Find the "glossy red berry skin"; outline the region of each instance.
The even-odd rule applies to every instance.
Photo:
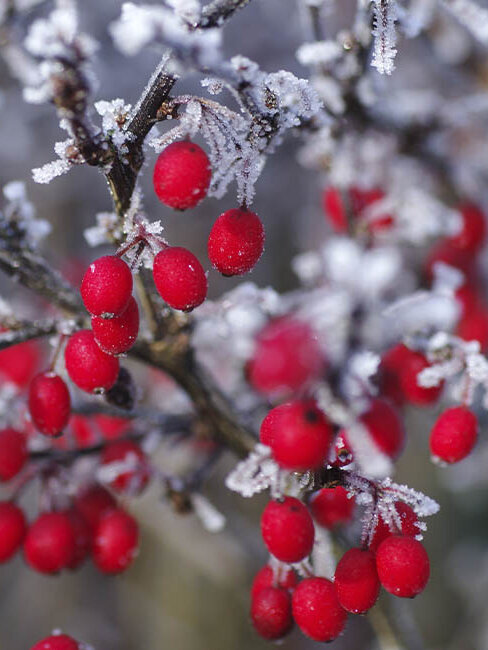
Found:
[[[18,474],[24,465],[27,459],[27,453],[26,440],[24,434],[11,428],[8,428],[0,430],[0,481],[8,481]]]
[[[292,597],[292,612],[296,623],[304,634],[315,641],[328,642],[337,638],[344,629],[347,619],[347,613],[339,603],[334,585],[330,580],[320,577],[315,577],[302,580],[295,590]]]
[[[34,569],[42,573],[53,574],[68,566],[72,562],[75,550],[75,535],[67,513],[53,512],[41,514],[29,527],[24,544],[24,557],[28,564]]]
[[[242,275],[250,271],[258,262],[264,250],[265,234],[264,228],[260,219],[255,213],[241,209],[231,209],[219,216],[212,227],[208,240],[208,255],[213,267],[226,276]]]
[[[263,512],[261,520],[261,531],[263,539],[270,553],[278,559],[284,562],[291,563],[299,562],[310,554],[314,540],[314,528],[312,519],[307,509],[302,502],[293,497],[286,497],[279,501],[270,501]]]
[[[98,569],[102,572],[108,574],[120,573],[128,568],[137,554],[139,541],[139,534],[137,522],[131,516],[120,509],[115,509],[105,514],[100,521],[95,532],[93,551],[93,560]]]
[[[379,368],[379,380],[381,394],[388,399],[399,408],[405,404],[406,398],[401,385],[401,375],[404,364],[410,356],[410,351],[404,344],[397,344],[388,350],[383,354]]]
[[[105,319],[98,317],[92,317],[91,324],[94,337],[99,347],[106,353],[112,355],[122,354],[128,351],[134,344],[137,338],[139,327],[139,311],[137,303],[132,295],[125,310],[121,314],[110,319]]]
[[[119,315],[125,310],[132,295],[133,281],[130,267],[118,256],[105,256],[99,258],[90,264],[83,278],[80,290],[81,296],[87,311],[94,316],[106,315],[108,317]]]
[[[260,636],[268,640],[276,640],[281,638],[289,632],[293,624],[291,609],[291,599],[290,594],[286,590],[276,587],[266,587],[258,592],[251,600],[251,619],[254,627]]]
[[[352,548],[343,555],[336,568],[334,582],[338,599],[342,607],[353,614],[362,614],[369,610],[375,604],[380,592],[380,583],[377,572],[375,557],[371,551],[356,548]]]
[[[72,638],[64,634],[55,634],[44,639],[35,644],[30,650],[80,650],[80,645]]]
[[[69,391],[67,385],[61,377],[53,372],[48,371],[39,374],[32,380],[29,391],[29,411],[33,422],[37,429],[44,435],[54,437],[59,436],[67,425],[70,417],[71,405],[71,401]]]
[[[276,581],[272,567],[267,565],[260,569],[254,578],[251,590],[251,598],[253,598],[263,589],[270,587],[280,587],[284,589],[292,591],[297,586],[297,579],[296,575],[292,569],[282,568],[279,569]]]
[[[211,178],[211,168],[209,160],[204,150],[195,143],[188,141],[174,142],[164,149],[156,161],[153,174],[153,184],[155,192],[161,202],[168,206],[178,210],[183,210],[194,207],[206,197]]]
[[[418,518],[414,511],[408,504],[399,501],[395,503],[395,508],[398,514],[400,529],[392,531],[382,517],[378,517],[378,522],[369,546],[369,550],[376,552],[382,542],[387,538],[393,535],[398,534],[410,537],[415,537],[422,532],[418,525]]]
[[[275,429],[271,446],[274,459],[283,468],[294,471],[305,471],[318,468],[326,461],[333,437],[333,431],[329,422],[313,400],[298,400],[289,404],[287,409],[280,412],[276,429]]]
[[[284,317],[271,322],[261,331],[256,340],[256,345],[254,353],[247,367],[248,380],[255,390],[267,396],[284,395],[292,393],[301,389],[318,376],[324,367],[324,359],[317,338],[309,325],[291,317]]]
[[[14,503],[7,501],[2,501],[0,504],[0,563],[8,561],[17,551],[22,544],[26,531],[26,521],[23,511]]]
[[[355,501],[354,497],[348,499],[348,493],[341,485],[334,488],[323,488],[314,494],[309,505],[312,514],[316,522],[327,529],[333,529],[339,526],[349,523],[352,519],[355,507]]]
[[[115,384],[119,371],[119,363],[118,359],[103,352],[97,344],[92,331],[88,330],[82,330],[75,333],[70,337],[65,350],[65,359],[66,369],[70,378],[80,389],[90,393],[102,389],[108,390]]]
[[[462,224],[460,232],[448,240],[451,245],[473,254],[478,252],[483,246],[486,240],[487,229],[485,216],[481,210],[476,206],[472,204],[467,204],[460,206],[462,219]]]
[[[430,576],[430,564],[426,550],[420,542],[411,537],[393,535],[384,540],[379,547],[376,554],[376,562],[378,574],[381,584],[386,590],[394,595],[401,597],[411,598],[422,592],[426,586]]]
[[[439,386],[427,387],[420,386],[418,383],[418,377],[419,373],[430,365],[428,361],[422,353],[413,351],[407,349],[408,353],[405,357],[401,371],[400,378],[400,382],[401,388],[408,402],[418,406],[428,406],[437,402],[442,392],[444,385],[443,381]]]
[[[99,485],[91,485],[75,497],[74,504],[75,508],[81,515],[87,523],[92,533],[96,530],[100,521],[107,512],[116,508],[117,504],[113,496],[103,487]]]
[[[81,566],[88,556],[90,552],[92,543],[91,529],[88,523],[76,508],[72,508],[66,512],[71,524],[75,540],[75,544],[72,558],[70,562],[68,563],[67,568],[74,570]]]
[[[387,400],[376,399],[371,402],[369,409],[360,418],[361,422],[368,430],[374,442],[380,451],[392,459],[396,459],[400,454],[403,449],[405,442],[405,431],[403,423],[396,410]]]
[[[478,433],[478,425],[477,418],[471,410],[463,406],[452,407],[444,411],[437,419],[432,429],[430,437],[430,450],[433,457],[447,463],[455,463],[465,458],[472,450],[476,442]]]
[[[292,402],[280,405],[270,410],[262,421],[259,434],[261,443],[268,446],[272,447],[276,432],[280,430],[281,426],[281,421],[293,404]]]
[[[28,341],[0,350],[0,376],[22,388],[26,387],[34,375],[41,359],[41,354],[37,342],[33,341]],[[1,328],[0,331],[5,331]]]
[[[115,441],[105,447],[101,455],[100,459],[102,466],[116,463],[135,462],[135,469],[120,473],[110,484],[111,488],[118,492],[124,492],[129,491],[133,494],[139,494],[145,487],[149,479],[149,473],[147,467],[147,461],[144,453],[138,444],[129,440]]]
[[[207,293],[207,280],[204,269],[194,254],[182,247],[169,247],[159,252],[154,259],[153,276],[156,288],[161,296],[169,306],[177,310],[190,311],[201,304],[205,300]]]

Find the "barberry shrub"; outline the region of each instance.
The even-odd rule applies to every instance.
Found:
[[[484,506],[488,388],[488,305],[486,287],[486,58],[488,11],[474,0],[265,0],[182,0],[112,3],[70,0],[0,0],[0,86],[3,197],[0,207],[0,269],[11,281],[0,297],[0,565],[7,565],[8,605],[0,616],[0,644],[13,650],[119,650],[136,638],[134,648],[257,648],[257,637],[295,647],[343,639],[344,647],[478,647],[487,636],[484,618],[486,545],[453,547],[450,539],[427,533],[425,519],[439,511],[439,504],[416,488],[421,485],[449,504],[449,529],[457,539],[486,532],[467,519]],[[27,187],[32,161],[37,165],[53,147],[52,114],[66,135],[54,144],[55,160],[32,170],[33,182],[53,187]],[[427,611],[434,597],[436,614],[417,631],[408,600],[414,598]],[[458,588],[461,614],[453,618],[441,597]],[[74,613],[68,614],[69,593],[77,594]],[[247,509],[239,497],[263,499]],[[469,503],[461,521],[452,513]],[[429,587],[431,565],[438,586]]]

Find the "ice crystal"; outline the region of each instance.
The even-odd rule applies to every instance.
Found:
[[[280,468],[271,457],[271,449],[265,445],[257,444],[255,448],[246,459],[238,463],[236,466],[226,478],[226,484],[227,488],[240,494],[244,497],[251,497],[260,492],[278,485],[280,481]]]
[[[123,127],[130,113],[132,108],[130,104],[125,104],[124,100],[119,98],[111,101],[99,101],[95,103],[95,109],[102,118],[102,129],[107,138],[111,140],[122,154],[127,152],[125,151],[127,135],[124,131]]]
[[[213,533],[221,532],[225,526],[226,520],[223,514],[219,512],[211,502],[200,493],[194,493],[191,497],[191,502],[195,513],[206,530]]]
[[[373,27],[374,43],[373,57],[371,65],[377,69],[381,74],[391,74],[395,68],[394,61],[397,53],[396,44],[397,37],[395,28],[396,14],[396,0],[373,0],[374,29]]]
[[[90,246],[93,247],[108,243],[114,238],[119,238],[122,233],[117,215],[115,213],[107,212],[103,212],[96,215],[96,219],[97,225],[85,229],[84,234],[85,239]]]
[[[3,208],[3,212],[6,219],[10,221],[15,221],[21,228],[29,246],[34,247],[38,245],[40,241],[50,233],[51,227],[47,221],[36,218],[36,213],[33,204],[28,200],[24,183],[20,181],[12,181],[4,186],[3,191],[4,196],[7,202]]]
[[[319,41],[312,43],[306,43],[300,46],[296,54],[298,61],[303,65],[326,65],[337,60],[342,55],[343,50],[337,42],[332,40],[327,41]]]

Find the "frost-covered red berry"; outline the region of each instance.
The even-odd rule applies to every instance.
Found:
[[[75,550],[75,535],[68,514],[59,512],[42,513],[28,528],[24,544],[24,556],[29,566],[42,573],[53,574],[68,566],[72,561]]]
[[[274,570],[269,564],[260,569],[254,578],[251,590],[251,598],[254,598],[258,592],[267,587],[280,587],[284,589],[293,590],[297,583],[297,577],[293,570],[280,566],[276,571],[276,576]]]
[[[428,281],[432,282],[434,275],[434,267],[436,263],[440,262],[458,269],[463,272],[468,279],[472,278],[475,274],[475,260],[471,252],[452,244],[449,239],[442,239],[434,245],[427,255],[424,272]]]
[[[173,142],[160,153],[155,165],[153,175],[153,184],[155,192],[161,202],[177,210],[183,210],[194,207],[206,197],[211,178],[211,168],[209,160],[204,150],[198,145],[189,141]]]
[[[395,503],[395,507],[398,517],[398,522],[392,531],[388,525],[380,515],[375,530],[369,546],[370,551],[376,552],[379,546],[386,538],[396,534],[400,534],[404,536],[415,537],[423,532],[419,525],[419,521],[417,516],[413,509],[406,503],[399,501]]]
[[[312,515],[317,523],[328,529],[332,529],[350,522],[354,513],[355,503],[354,497],[349,498],[348,493],[341,485],[334,488],[323,488],[313,495],[309,504]]]
[[[15,503],[8,501],[2,501],[0,504],[0,562],[4,562],[8,560],[15,554],[22,544],[26,530],[26,523],[24,513]]]
[[[338,599],[342,607],[353,614],[361,614],[367,612],[375,603],[380,593],[380,583],[377,572],[375,557],[371,551],[356,548],[352,548],[343,555],[336,568],[334,582]]]
[[[189,311],[200,305],[205,300],[207,293],[207,280],[204,269],[194,254],[182,247],[169,247],[162,250],[155,256],[153,268],[153,276],[155,285],[160,295],[172,308],[185,311]]]
[[[115,509],[108,512],[101,518],[95,531],[93,547],[93,560],[98,569],[104,573],[115,574],[123,571],[129,567],[138,552],[139,535],[138,526],[136,520],[121,509]]]
[[[124,471],[118,472],[115,478],[110,482],[110,486],[115,490],[119,492],[129,491],[134,494],[140,493],[146,485],[149,479],[149,473],[147,467],[147,461],[144,453],[138,444],[129,440],[115,441],[105,447],[101,455],[100,461],[103,466],[114,464],[128,465],[131,468]]]
[[[256,264],[260,258],[264,249],[265,233],[263,225],[259,217],[254,213],[244,209],[231,209],[219,216],[212,227],[208,240],[208,257],[213,266],[225,276],[242,275],[250,271]]]
[[[117,504],[115,498],[105,488],[100,485],[90,485],[83,490],[75,497],[74,504],[75,509],[80,513],[89,526],[91,531],[94,532],[103,516],[108,512],[116,508]]]
[[[284,317],[268,323],[259,334],[256,340],[255,351],[247,366],[247,373],[249,381],[255,390],[269,396],[298,391],[319,375],[324,366],[324,358],[315,334],[308,324],[291,317]]]
[[[80,289],[81,297],[88,312],[93,315],[110,317],[121,314],[126,308],[132,294],[133,282],[131,270],[127,264],[118,256],[102,256],[91,263],[84,275]]]
[[[310,554],[314,540],[314,527],[312,519],[307,509],[302,502],[293,497],[286,497],[279,501],[270,501],[263,512],[261,519],[261,530],[263,539],[270,553],[283,562],[292,563],[298,562]]]
[[[345,435],[345,433],[342,429],[337,435],[335,440],[333,452],[329,458],[329,462],[332,466],[339,467],[345,467],[354,461],[354,456]]]
[[[285,403],[270,410],[262,421],[259,435],[261,443],[271,447],[273,444],[275,433],[280,430],[282,418],[291,407],[293,403]]]
[[[12,428],[0,429],[0,481],[7,481],[17,475],[24,465],[27,459],[27,454],[26,439],[24,434]]]
[[[328,455],[333,436],[332,427],[322,412],[318,409],[314,400],[298,400],[289,404],[287,409],[281,408],[279,415],[275,420],[275,429],[272,433],[271,447],[273,456],[277,463],[283,468],[295,471],[305,471],[318,468],[323,465]]]
[[[80,650],[80,645],[73,638],[63,634],[54,634],[40,641],[33,646],[30,650]]]
[[[394,408],[388,401],[380,399],[374,399],[371,402],[367,411],[360,416],[360,421],[367,429],[371,437],[378,449],[392,459],[396,459],[399,455],[403,448],[405,443],[405,430],[402,421],[397,412]],[[344,432],[346,444],[348,447],[347,435],[347,431]]]
[[[431,366],[423,354],[406,348],[407,352],[404,356],[402,367],[400,371],[400,385],[406,400],[415,405],[422,406],[426,406],[436,403],[442,392],[444,385],[443,381],[437,386],[426,387],[422,386],[418,383],[418,376],[421,371]]]
[[[110,319],[106,319],[99,317],[92,317],[91,324],[94,337],[99,347],[106,353],[112,355],[117,355],[127,352],[134,344],[137,338],[139,327],[139,310],[135,298],[131,297],[126,308],[121,314]]]
[[[274,640],[279,639],[288,633],[292,626],[293,622],[291,611],[291,598],[289,592],[281,588],[272,586],[262,589],[251,598],[251,619],[254,627],[260,636],[268,640]]]
[[[82,330],[73,334],[66,345],[65,354],[66,369],[71,380],[81,389],[89,393],[102,389],[108,390],[115,384],[119,371],[119,363],[118,359],[103,352],[97,344],[91,330]]]
[[[45,435],[50,436],[57,436],[61,434],[68,423],[70,417],[71,401],[68,387],[62,378],[54,372],[48,371],[39,374],[33,379],[30,385],[28,402],[30,415],[34,424],[39,431]]]
[[[477,418],[471,410],[463,406],[447,408],[437,419],[432,429],[430,436],[430,450],[433,457],[447,463],[455,463],[465,458],[472,450],[477,440],[478,428]]]
[[[453,246],[471,253],[477,253],[483,246],[486,239],[487,229],[485,216],[481,210],[476,206],[472,204],[466,204],[459,207],[461,213],[462,223],[460,232],[447,240]]]
[[[424,590],[430,577],[430,564],[427,552],[421,543],[412,537],[393,535],[384,540],[379,547],[376,554],[376,562],[379,579],[383,587],[389,592],[400,597],[412,598]]]
[[[337,638],[344,629],[347,619],[347,613],[339,603],[334,585],[330,580],[320,577],[313,577],[302,580],[293,593],[292,600],[292,611],[295,621],[304,634],[315,641],[328,642]]]

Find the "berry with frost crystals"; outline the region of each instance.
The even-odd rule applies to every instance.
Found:
[[[324,212],[334,230],[339,233],[346,233],[348,230],[348,214],[347,205],[350,211],[350,216],[353,221],[360,220],[364,222],[365,213],[366,209],[384,198],[384,193],[379,189],[363,190],[357,187],[352,187],[348,190],[342,191],[335,187],[329,187],[324,190],[322,198],[322,204]],[[367,223],[367,227],[373,232],[389,229],[393,225],[394,221],[392,216],[388,214],[380,214]]]
[[[411,537],[393,535],[384,540],[379,547],[376,554],[376,562],[378,574],[381,584],[386,590],[394,595],[401,597],[411,598],[423,591],[430,577],[430,565],[427,552],[420,542]]]
[[[282,588],[269,586],[263,589],[251,598],[251,619],[254,627],[260,636],[268,640],[274,640],[282,638],[291,629],[293,622],[291,611],[291,598],[289,593]]]
[[[20,547],[23,541],[26,531],[26,521],[23,511],[14,503],[7,501],[2,501],[0,504],[0,562],[5,562],[11,558],[17,551]]]
[[[114,463],[134,463],[134,468],[121,472],[110,482],[110,486],[119,493],[128,490],[140,493],[146,485],[149,479],[149,474],[146,465],[147,461],[145,455],[138,444],[129,440],[120,440],[112,443],[106,446],[103,451],[100,458],[102,466]]]
[[[80,650],[79,644],[72,638],[64,634],[54,634],[35,644],[30,650]]]
[[[29,391],[29,410],[33,423],[40,432],[48,436],[59,436],[68,423],[71,409],[71,403],[69,391],[63,379],[53,372],[48,371],[39,374],[32,380]]]
[[[430,450],[433,457],[448,463],[455,463],[465,458],[472,450],[477,440],[478,428],[477,418],[469,409],[463,406],[448,408],[437,419],[432,429],[430,437]]]
[[[24,434],[11,428],[0,430],[0,481],[8,481],[18,474],[24,465],[27,459],[27,453],[26,440]]]
[[[92,317],[91,322],[94,338],[101,349],[108,354],[113,355],[117,355],[127,352],[134,344],[137,338],[139,327],[139,310],[135,300],[132,295],[126,308],[121,314],[110,319],[106,319],[99,317]]]
[[[189,311],[200,305],[205,300],[207,293],[207,279],[203,268],[196,256],[188,250],[182,247],[169,247],[160,251],[154,259],[153,272],[154,283],[160,295],[170,307],[184,311]]]
[[[119,315],[125,310],[132,295],[133,281],[130,267],[118,256],[103,256],[91,263],[84,275],[81,286],[80,291],[83,302],[88,312],[94,316],[110,316]]]
[[[309,505],[312,514],[316,522],[327,529],[331,529],[346,524],[351,521],[355,506],[355,497],[349,498],[348,493],[341,485],[334,488],[323,488],[314,494]]]
[[[334,585],[330,580],[320,577],[311,577],[303,580],[294,591],[292,598],[292,612],[296,623],[304,634],[315,641],[324,642],[332,641],[340,635],[344,628],[347,620],[347,613],[339,603]]]
[[[275,586],[292,591],[297,586],[297,579],[293,570],[283,567],[279,567],[276,571],[276,579],[275,577],[275,573],[270,565],[266,565],[260,569],[254,578],[251,590],[251,598],[253,598],[263,589]]]
[[[183,210],[194,207],[206,197],[211,178],[211,168],[209,160],[204,150],[198,145],[189,141],[172,143],[162,151],[155,164],[153,175],[153,184],[155,192],[162,203],[178,210]]]
[[[94,532],[103,516],[108,512],[116,508],[117,504],[113,496],[103,487],[99,485],[91,485],[85,489],[75,497],[74,504],[75,509],[78,511],[87,523],[91,531]]]
[[[309,555],[312,549],[314,540],[314,528],[312,519],[307,509],[302,502],[293,497],[286,497],[278,501],[270,501],[263,512],[261,520],[261,530],[263,539],[270,553],[283,562],[292,563],[299,562]]]
[[[374,554],[370,551],[357,548],[352,548],[343,555],[336,568],[334,582],[338,599],[342,607],[353,614],[362,614],[369,610],[375,603],[380,593],[380,583],[377,572]]]
[[[456,235],[446,240],[453,246],[470,253],[477,253],[483,246],[486,239],[487,230],[485,217],[483,213],[477,206],[470,204],[464,204],[460,209],[462,220],[462,224],[461,231]]]
[[[324,365],[323,355],[316,337],[309,325],[290,317],[284,317],[267,324],[257,337],[255,351],[247,366],[247,373],[249,381],[255,390],[266,395],[271,395],[298,391],[319,375]]]
[[[350,464],[354,461],[354,456],[345,437],[344,431],[340,431],[337,435],[335,440],[334,447],[334,451],[333,456],[329,459],[329,463],[333,466],[338,467],[344,467]]]
[[[422,353],[411,350],[405,346],[402,346],[402,363],[399,369],[399,380],[401,389],[406,400],[414,405],[423,406],[427,406],[435,403],[439,398],[444,386],[444,382],[441,382],[438,386],[426,387],[419,385],[418,380],[419,373],[426,368],[431,367],[428,361]]]
[[[470,280],[475,274],[474,267],[474,259],[472,253],[464,249],[453,245],[449,239],[443,239],[432,247],[427,256],[425,264],[425,274],[428,281],[431,282],[434,276],[433,268],[438,261],[458,269]]]
[[[93,560],[98,569],[104,573],[115,574],[123,571],[129,567],[137,553],[138,549],[139,534],[137,522],[131,516],[119,508],[106,513],[99,522],[95,531],[93,549]]]
[[[270,443],[274,459],[283,468],[295,471],[305,471],[318,468],[323,465],[328,455],[333,435],[332,427],[322,412],[317,407],[314,400],[300,400],[288,404],[287,408],[279,407],[279,416],[274,419],[275,429],[271,434],[272,439]],[[271,428],[268,421],[267,429]]]
[[[404,536],[415,537],[422,532],[418,525],[418,518],[413,509],[407,504],[398,500],[395,504],[395,509],[397,513],[400,524],[399,530],[397,525],[397,530],[393,532],[381,516],[379,516],[374,534],[369,545],[371,551],[376,552],[381,543],[387,538],[395,534],[401,534]]]
[[[67,513],[53,512],[41,514],[29,527],[24,544],[24,556],[28,564],[37,571],[48,574],[56,573],[65,568],[72,562],[75,551],[75,534]]]
[[[280,430],[282,418],[286,415],[287,411],[291,408],[293,403],[287,403],[278,406],[270,410],[262,421],[259,435],[261,444],[272,447],[274,440],[275,434]]]
[[[100,389],[108,390],[115,384],[119,371],[119,363],[118,359],[102,351],[96,342],[92,330],[81,330],[71,335],[65,350],[65,359],[66,369],[71,380],[81,389],[90,393]]]
[[[226,276],[242,275],[250,271],[256,264],[262,255],[264,248],[265,234],[263,224],[256,214],[244,209],[231,209],[219,216],[213,226],[208,239],[208,255],[213,267]]]

